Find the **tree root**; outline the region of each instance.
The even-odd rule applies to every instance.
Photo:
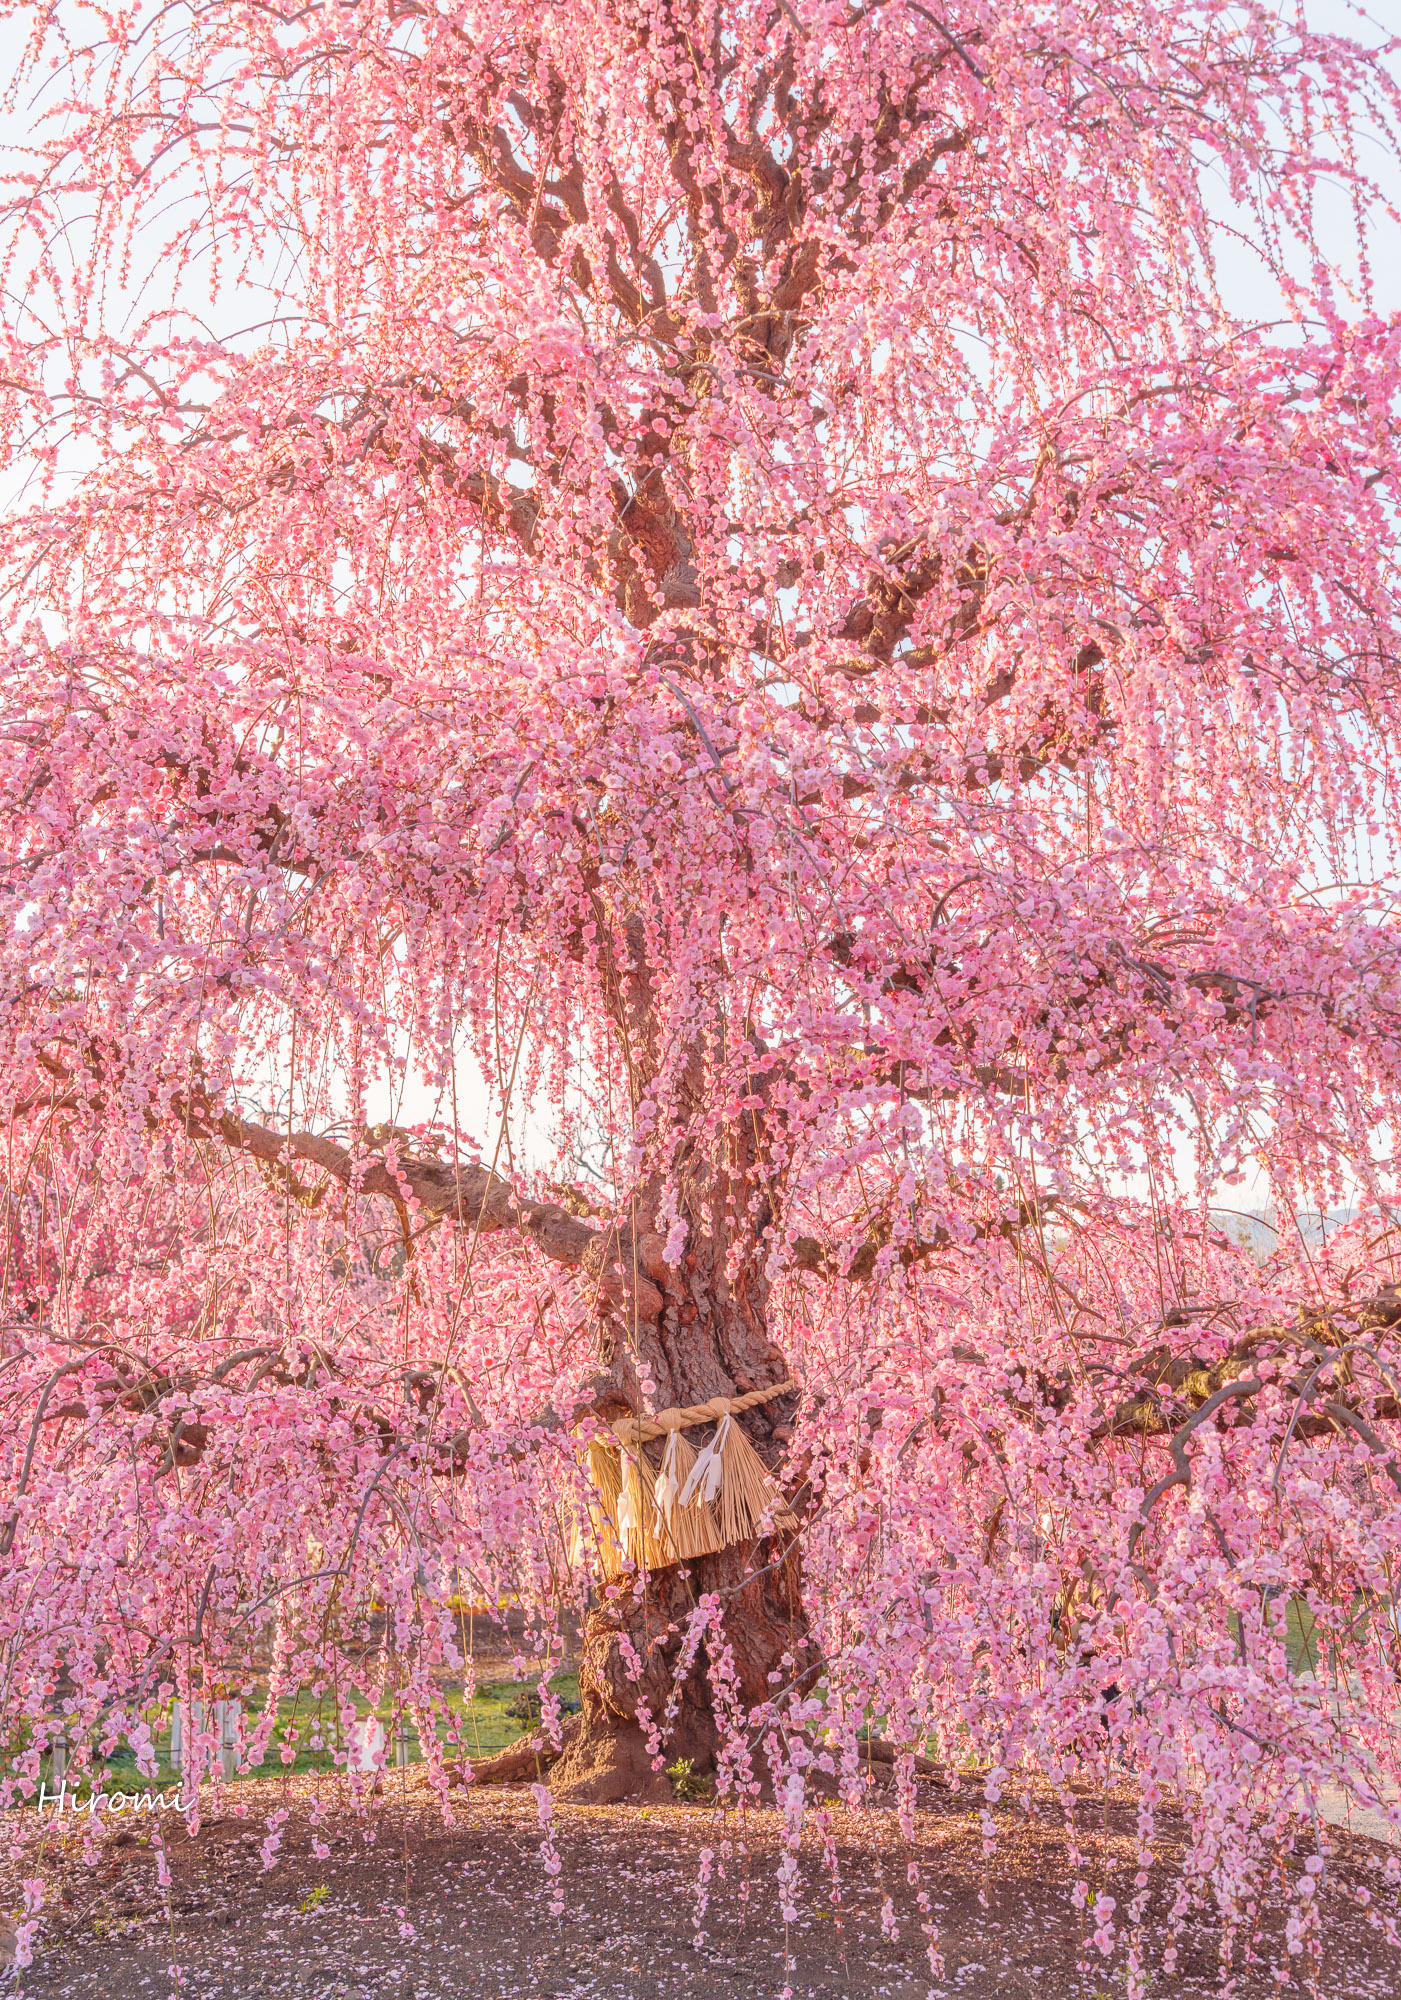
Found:
[[[558,1796],[570,1803],[615,1803],[624,1798],[670,1801],[673,1790],[664,1778],[650,1769],[650,1761],[640,1757],[627,1732],[587,1737],[577,1716],[565,1721],[557,1747],[542,1729],[533,1732],[494,1757],[449,1767],[449,1782],[458,1786],[503,1785],[548,1782]],[[861,1759],[877,1782],[892,1783],[899,1748],[876,1736],[861,1741]],[[945,1790],[949,1781],[939,1764],[919,1754],[913,1759],[916,1776]]]
[[[577,1718],[569,1718],[561,1732],[561,1741],[558,1748],[543,1730],[534,1731],[495,1756],[477,1761],[465,1761],[449,1766],[449,1783],[461,1786],[493,1785],[541,1782],[569,1745],[577,1729]]]

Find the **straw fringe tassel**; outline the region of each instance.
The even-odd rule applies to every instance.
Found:
[[[571,1561],[578,1566],[597,1564],[605,1576],[616,1576],[622,1569],[623,1557],[615,1535],[614,1524],[618,1519],[622,1480],[621,1455],[617,1447],[595,1439],[588,1447],[589,1473],[597,1498],[588,1502],[582,1512],[575,1517],[571,1539]]]
[[[696,1462],[695,1450],[677,1428],[668,1434],[661,1471],[656,1475],[654,1499],[662,1537],[675,1552],[668,1560],[687,1560],[703,1554],[716,1552],[722,1545],[712,1510],[705,1506],[680,1506],[680,1498]]]
[[[629,1558],[640,1567],[660,1568],[697,1555],[716,1552],[724,1545],[711,1507],[674,1505],[665,1518],[656,1501],[656,1487],[659,1476],[640,1444],[635,1451],[623,1450],[623,1511],[632,1513],[628,1532],[621,1538]]]
[[[767,1469],[740,1427],[731,1421],[722,1449],[722,1475],[719,1502],[720,1531],[725,1545],[750,1538],[766,1512],[772,1512],[777,1494]]]

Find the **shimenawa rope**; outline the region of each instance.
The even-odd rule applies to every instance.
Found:
[[[795,1517],[778,1505],[778,1491],[766,1467],[733,1417],[754,1406],[799,1389],[797,1381],[791,1379],[732,1398],[716,1397],[703,1404],[665,1409],[649,1417],[624,1417],[611,1425],[618,1447],[596,1440],[589,1448],[590,1474],[599,1497],[589,1522],[576,1524],[575,1560],[593,1552],[608,1577],[619,1575],[628,1561],[638,1567],[659,1568],[750,1539],[767,1515],[774,1525],[795,1526]],[[715,1422],[716,1432],[698,1454],[682,1434],[685,1429]],[[660,1468],[654,1467],[642,1446],[665,1435],[667,1441]]]

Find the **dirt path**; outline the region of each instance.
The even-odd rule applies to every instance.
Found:
[[[834,1908],[820,1814],[810,1814],[802,1846],[796,1920],[784,1930],[775,1889],[781,1822],[772,1811],[750,1815],[745,1854],[722,1855],[723,1828],[707,1807],[558,1809],[556,1823],[564,1913],[554,1914],[533,1798],[522,1789],[453,1794],[456,1825],[446,1828],[420,1771],[391,1775],[373,1827],[338,1809],[312,1828],[309,1779],[242,1782],[193,1842],[167,1820],[172,1884],[167,1908],[142,1819],[112,1823],[97,1866],[84,1867],[75,1821],[52,1836],[46,1866],[52,1920],[34,1966],[18,1978],[19,1991],[41,2000],[144,2000],[176,1993],[190,2000],[422,2000],[468,1995],[484,2000],[778,2000],[787,1982],[795,1999],[924,2000],[930,1993],[976,2000],[1091,2000],[1123,1991],[1123,1953],[1105,1964],[1071,1898],[1064,1829],[1051,1810],[1000,1809],[997,1850],[985,1861],[976,1810],[940,1791],[922,1800],[911,1851],[886,1803],[856,1813],[831,1808],[827,1829],[841,1882],[841,1909]],[[1401,1967],[1358,1908],[1336,1905],[1319,1991],[1330,2000],[1396,1993]],[[1132,1892],[1131,1805],[1087,1809],[1080,1835],[1085,1879],[1125,1907]],[[1170,1989],[1183,1996],[1211,1992],[1219,1963],[1213,1922],[1188,1923]],[[1382,1897],[1382,1847],[1339,1835],[1332,1879]],[[700,1940],[695,1927],[697,1874],[707,1845],[717,1865]],[[264,1870],[260,1852],[269,1811],[289,1810],[276,1865]],[[1166,1879],[1154,1888],[1148,1943],[1151,1963],[1165,1940]],[[1238,2000],[1277,1991],[1264,1963],[1237,1987]],[[937,1923],[943,1971],[931,1976],[922,1923]],[[1279,1916],[1266,1922],[1261,1950],[1279,1960]],[[899,1937],[882,1936],[881,1907],[887,1895]],[[1159,1847],[1169,1868],[1175,1843],[1169,1826]],[[20,1885],[7,1876],[2,1893],[14,1910]]]

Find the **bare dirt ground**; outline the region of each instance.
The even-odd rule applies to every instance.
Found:
[[[794,1999],[959,1996],[967,2000],[1096,2000],[1125,1991],[1123,1951],[1105,1962],[1071,1896],[1064,1825],[1048,1799],[999,1807],[996,1850],[987,1858],[975,1804],[923,1785],[912,1848],[903,1841],[885,1793],[859,1814],[831,1807],[825,1859],[823,1813],[810,1813],[803,1836],[796,1921],[784,1927],[775,1890],[782,1824],[776,1812],[753,1812],[719,1876],[724,1826],[709,1806],[556,1809],[563,1913],[553,1913],[534,1800],[523,1788],[453,1792],[450,1828],[419,1769],[388,1774],[371,1822],[338,1805],[313,1829],[310,1778],[247,1780],[227,1790],[192,1841],[173,1812],[162,1817],[173,1883],[161,1890],[146,1818],[107,1821],[100,1859],[90,1868],[81,1859],[83,1820],[53,1824],[42,1865],[49,1895],[37,1961],[9,1987],[37,2000],[283,2000],[434,2000],[441,1995],[506,2000],[777,2000],[787,1983]],[[1396,1994],[1401,1963],[1351,1897],[1361,1887],[1391,1912],[1380,1843],[1333,1834],[1331,1911],[1317,1988],[1281,1947],[1282,1910],[1265,1918],[1253,1967],[1241,1964],[1235,1999],[1312,1990],[1327,2000]],[[1132,1802],[1086,1802],[1079,1831],[1083,1879],[1125,1908],[1133,1890]],[[1153,1994],[1206,1995],[1220,1974],[1216,1921],[1201,1917],[1180,1934],[1177,1972],[1152,1978]],[[1147,1938],[1148,1963],[1159,1962],[1176,1837],[1170,1822],[1161,1829]],[[699,1857],[706,1846],[717,1859],[700,1938],[694,1924]],[[20,1902],[20,1866],[12,1853],[0,1871],[0,1898],[12,1913]],[[268,1813],[289,1811],[275,1865],[262,1866]],[[942,1969],[931,1974],[923,1923],[938,1924]],[[889,1895],[900,1935],[882,1936],[881,1905]],[[841,1881],[841,1907],[832,1904],[832,1855]],[[1277,1986],[1270,1967],[1287,1965],[1287,1984]]]

